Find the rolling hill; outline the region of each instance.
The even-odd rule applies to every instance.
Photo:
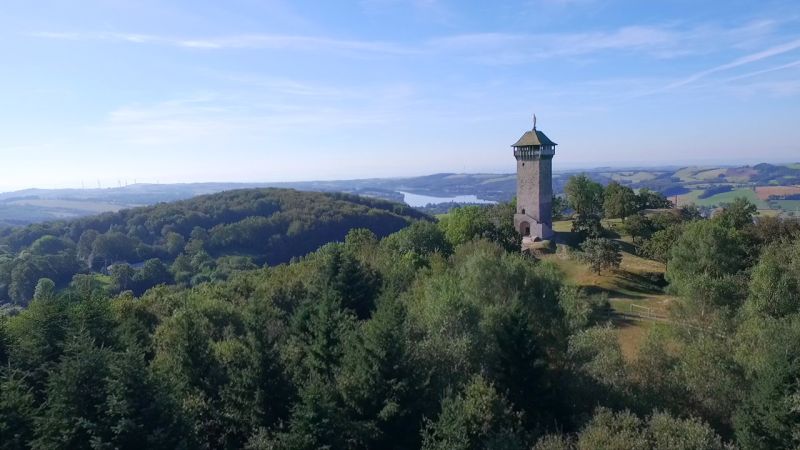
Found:
[[[103,189],[31,189],[0,194],[0,226],[17,226],[54,220],[63,220],[159,203],[186,199],[201,195],[237,189],[274,187],[323,192],[340,192],[400,202],[405,198],[402,192],[441,198],[443,202],[448,198],[465,195],[493,201],[508,201],[516,194],[515,174],[465,174],[441,173],[418,177],[296,182],[288,183],[200,183],[178,184],[137,184],[123,187]],[[636,189],[647,188],[661,193],[682,203],[695,203],[701,206],[712,207],[731,200],[731,195],[746,196],[755,202],[762,211],[772,214],[786,214],[800,210],[800,198],[795,198],[800,192],[800,164],[778,165],[762,163],[752,166],[714,166],[599,168],[574,171],[555,171],[553,178],[555,192],[560,193],[569,177],[576,173],[587,173],[593,180],[606,184],[613,180]],[[719,194],[708,195],[709,191],[720,190]]]
[[[302,256],[329,242],[342,240],[351,229],[364,227],[380,237],[395,232],[416,220],[430,220],[427,216],[403,204],[339,193],[322,193],[270,188],[266,189],[242,189],[195,197],[191,199],[123,210],[76,219],[50,222],[0,230],[0,302],[25,303],[33,296],[38,279],[49,278],[58,288],[83,283],[112,282],[98,275],[110,275],[122,290],[131,289],[138,293],[156,284],[176,282],[190,285],[214,278],[224,278],[233,271],[287,262],[292,258]]]

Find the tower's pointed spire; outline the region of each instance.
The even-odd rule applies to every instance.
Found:
[[[535,113],[533,115],[533,130],[536,130],[536,121],[537,121]]]

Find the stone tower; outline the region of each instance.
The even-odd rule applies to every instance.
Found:
[[[542,132],[536,129],[536,119],[534,115],[533,129],[524,133],[518,141],[512,145],[514,154],[517,161],[517,203],[514,218],[514,225],[523,237],[523,241],[528,240],[545,240],[553,238],[552,223],[552,159],[555,153],[555,148],[557,144],[552,141]]]

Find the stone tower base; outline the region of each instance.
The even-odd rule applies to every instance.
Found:
[[[523,237],[523,239],[528,238],[532,240],[549,240],[553,238],[554,234],[552,228],[548,224],[540,223],[535,219],[529,215],[525,214],[514,214],[514,224],[515,228]]]

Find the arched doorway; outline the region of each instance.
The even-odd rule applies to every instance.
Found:
[[[529,222],[524,221],[520,223],[519,228],[519,232],[523,237],[530,236],[530,226]]]

